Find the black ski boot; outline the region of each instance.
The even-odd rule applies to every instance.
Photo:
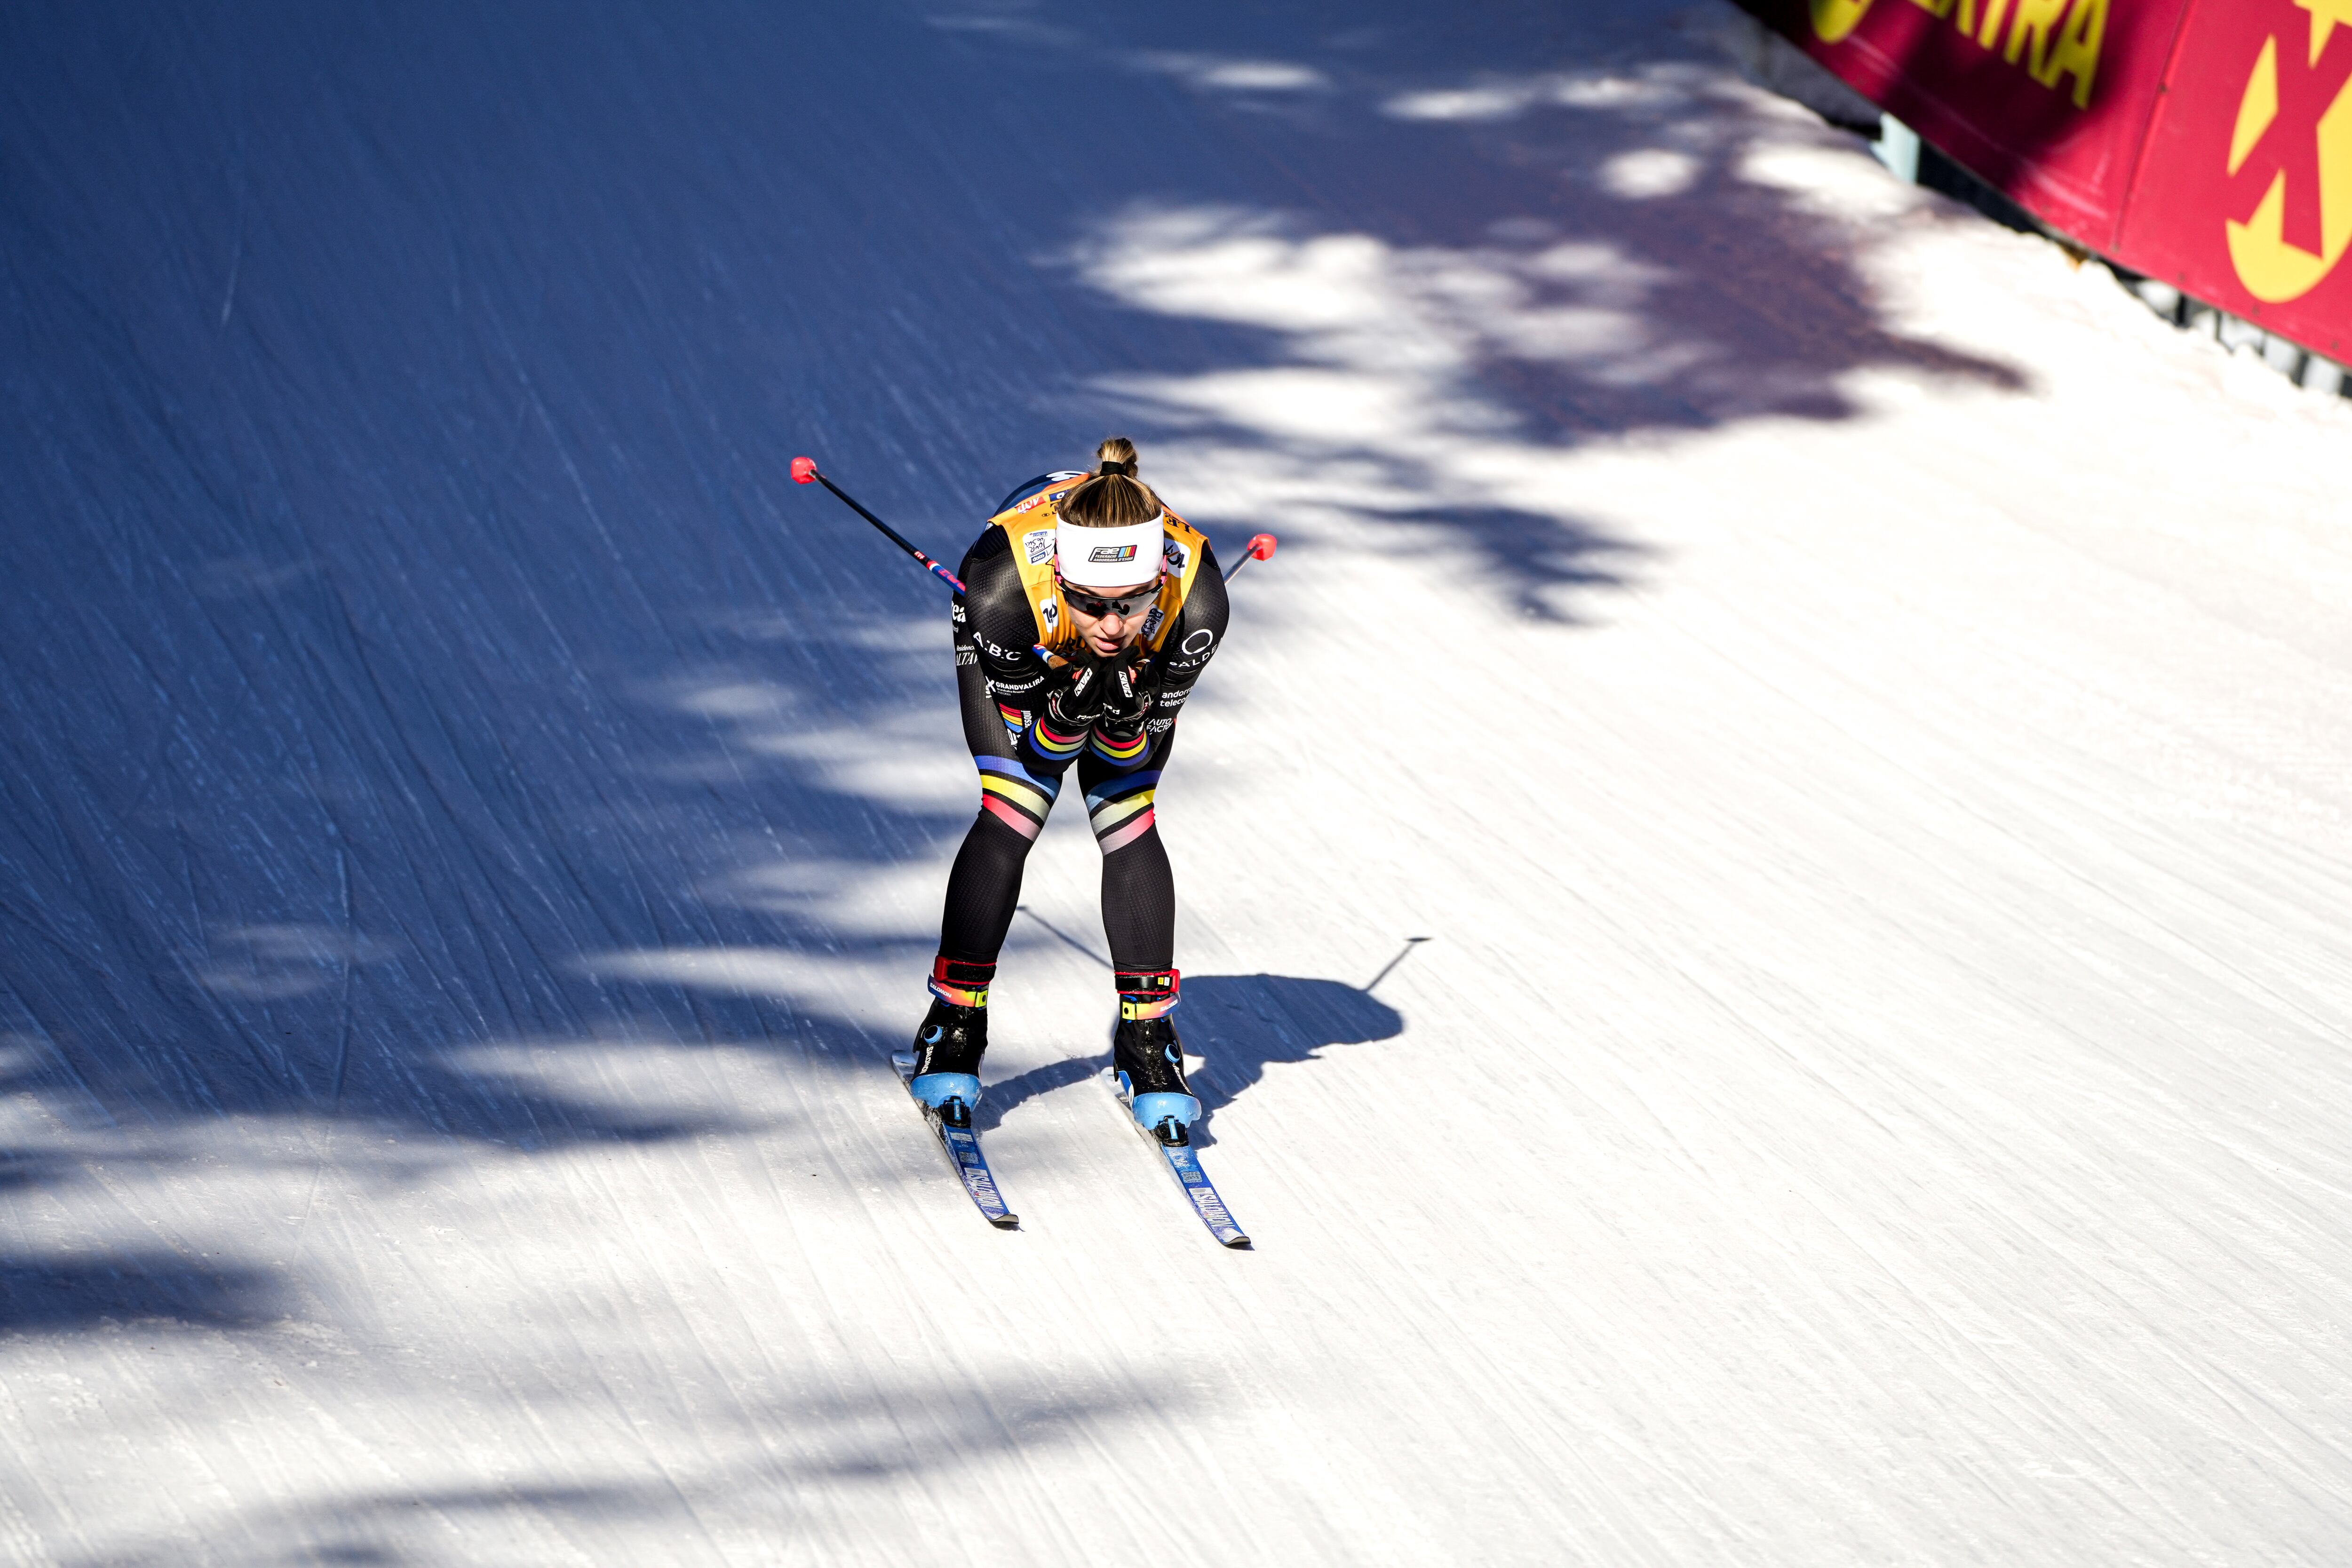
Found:
[[[978,1072],[987,1044],[987,1012],[985,1006],[961,1006],[935,999],[916,1034],[913,1048],[915,1061],[908,1086],[913,1096],[951,1126],[967,1127],[982,1091]]]
[[[1163,1144],[1178,1147],[1189,1143],[1188,1127],[1201,1115],[1201,1105],[1184,1079],[1181,1043],[1170,1015],[1177,1004],[1179,975],[1172,970],[1147,973],[1121,972],[1117,976],[1121,996],[1121,1018],[1114,1033],[1112,1062],[1116,1083],[1139,1126]]]

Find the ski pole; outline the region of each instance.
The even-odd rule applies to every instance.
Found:
[[[1274,554],[1277,546],[1276,537],[1269,533],[1258,533],[1248,542],[1244,557],[1223,574],[1224,580],[1230,582],[1252,560],[1267,560]]]
[[[802,455],[792,459],[791,474],[799,484],[820,483],[915,560],[960,593],[964,591],[965,585],[955,574],[926,554],[834,483],[819,471],[813,458]]]

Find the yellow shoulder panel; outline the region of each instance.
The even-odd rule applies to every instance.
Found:
[[[1087,476],[1080,476],[1052,485],[989,521],[1006,531],[1042,646],[1057,652],[1073,638],[1060,597],[1055,568],[1056,518],[1051,503]],[[1176,621],[1200,567],[1204,536],[1170,510],[1165,518],[1162,570],[1165,575],[1158,601],[1145,617],[1140,641],[1157,653]]]
[[[1052,502],[1087,477],[1081,475],[1052,485],[989,521],[1006,531],[1024,589],[1032,608],[1039,644],[1056,651],[1067,637],[1067,623],[1059,596],[1055,577],[1056,517]]]

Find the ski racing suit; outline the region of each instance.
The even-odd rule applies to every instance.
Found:
[[[932,989],[944,1001],[979,1000],[990,980],[1017,906],[1025,858],[1074,763],[1102,858],[1102,915],[1114,968],[1121,976],[1171,968],[1173,960],[1174,894],[1171,868],[1156,825],[1155,792],[1171,755],[1179,712],[1226,632],[1229,602],[1207,540],[1169,513],[1161,594],[1140,626],[1148,704],[1140,733],[1124,738],[1099,725],[1087,735],[1061,733],[1045,702],[1062,679],[1035,648],[1077,646],[1054,584],[1050,533],[1051,510],[1045,503],[1085,476],[1058,472],[1014,490],[963,558],[952,612],[961,711],[967,743],[981,775],[981,807],[954,862],[945,896],[940,945]]]

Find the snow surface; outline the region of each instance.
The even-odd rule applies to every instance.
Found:
[[[1740,82],[1710,40],[1727,15],[1616,5],[756,6],[738,0],[379,6],[115,1],[1,12],[1,903],[0,1558],[13,1563],[2338,1563],[2352,1559],[2352,412],[2158,323],[2096,270],[1886,177],[1853,139]],[[1088,836],[1065,821],[1040,844],[998,995],[988,1143],[1024,1231],[993,1234],[961,1196],[886,1063],[918,1013],[944,870],[973,808],[936,585],[785,465],[799,451],[950,560],[998,493],[1115,428],[1139,437],[1147,473],[1226,546],[1274,526],[1285,551],[1247,574],[1160,802],[1184,900],[1180,948],[1220,1184],[1260,1250],[1221,1252],[1087,1075],[1108,1017]]]

